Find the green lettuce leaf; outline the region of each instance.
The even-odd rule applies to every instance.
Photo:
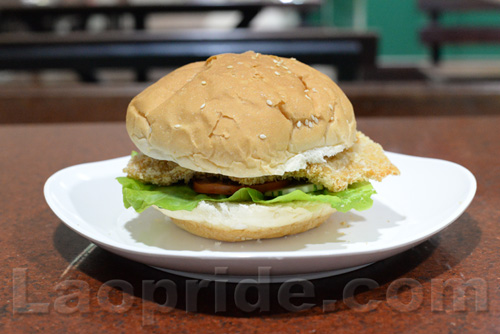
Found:
[[[340,212],[346,212],[352,209],[360,211],[368,209],[372,206],[373,202],[370,196],[376,192],[369,182],[360,182],[349,186],[349,188],[343,191],[334,193],[326,190],[322,190],[309,193],[297,190],[290,193],[269,199],[266,199],[262,193],[254,189],[248,188],[244,188],[240,189],[231,196],[221,195],[210,195],[197,193],[193,189],[186,185],[177,184],[169,186],[158,186],[149,184],[145,184],[137,180],[126,177],[118,177],[117,180],[122,185],[123,201],[126,208],[133,207],[137,212],[141,212],[153,205],[172,211],[179,210],[185,210],[189,211],[194,210],[200,201],[229,202],[251,202],[264,205],[269,204],[286,203],[298,201],[311,201],[327,203]]]

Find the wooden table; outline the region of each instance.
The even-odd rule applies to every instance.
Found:
[[[351,273],[311,281],[311,297],[297,297],[291,301],[296,305],[309,302],[308,308],[298,312],[290,312],[277,302],[280,283],[269,286],[270,311],[246,312],[234,304],[236,284],[227,284],[216,294],[214,282],[202,288],[199,281],[161,272],[144,265],[127,260],[96,247],[66,227],[49,209],[43,197],[42,190],[45,180],[57,170],[71,165],[126,155],[133,149],[123,122],[0,124],[0,195],[2,199],[0,214],[0,243],[2,247],[0,277],[0,331],[4,333],[45,332],[49,333],[84,332],[136,332],[141,331],[187,333],[203,332],[212,333],[255,332],[333,333],[494,333],[500,328],[500,292],[499,287],[500,257],[500,168],[500,113],[481,113],[474,103],[468,104],[462,100],[459,107],[451,100],[441,105],[435,104],[433,116],[423,109],[421,115],[403,114],[374,117],[358,116],[359,129],[378,141],[389,151],[450,160],[467,167],[477,178],[478,190],[472,205],[451,226],[429,240],[405,252]],[[174,307],[161,314],[158,304],[165,302],[160,293],[156,296],[143,295],[143,286],[166,279],[177,298]],[[358,278],[372,283],[371,288],[357,288],[354,299],[343,300],[343,290]],[[226,311],[215,312],[216,299],[224,298],[224,291],[227,303]],[[420,99],[417,94],[407,105],[412,111],[419,110]],[[110,287],[119,280],[128,292]],[[197,294],[186,294],[196,286],[200,288]],[[255,301],[255,291],[250,290],[249,301]],[[454,108],[469,111],[453,113]],[[440,184],[428,191],[439,191]]]
[[[430,47],[433,63],[438,64],[442,57],[442,47],[447,45],[486,44],[500,44],[500,28],[491,25],[487,26],[480,26],[455,24],[447,26],[440,24],[441,17],[448,13],[457,12],[465,13],[477,11],[496,11],[498,14],[500,10],[500,2],[495,0],[418,0],[418,5],[421,10],[428,14],[430,21],[420,32],[420,37],[422,42]]]
[[[80,18],[80,28],[84,28],[89,16],[97,14],[106,15],[112,18],[124,14],[132,15],[135,23],[134,29],[142,30],[146,28],[146,20],[149,15],[157,13],[201,12],[214,11],[238,11],[243,16],[238,24],[240,28],[247,27],[262,9],[269,7],[292,8],[297,10],[303,17],[307,13],[320,7],[322,0],[293,0],[289,1],[267,0],[248,0],[242,1],[226,0],[222,1],[190,0],[167,0],[139,1],[119,0],[115,1],[59,0],[48,0],[40,1],[41,5],[36,5],[36,1],[29,2],[20,0],[3,0],[0,4],[0,18],[7,20],[20,20],[29,26],[33,31],[52,30],[53,19],[70,15]]]

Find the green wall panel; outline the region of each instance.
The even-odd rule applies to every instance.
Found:
[[[367,27],[379,32],[380,38],[379,51],[381,55],[422,55],[427,54],[427,49],[420,43],[418,33],[419,29],[424,25],[427,19],[417,8],[414,0],[367,0]]]

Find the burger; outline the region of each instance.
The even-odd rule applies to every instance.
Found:
[[[152,206],[169,217],[179,227],[198,236],[223,241],[238,241],[280,237],[303,232],[319,226],[335,211],[366,210],[372,205],[371,197],[375,192],[369,180],[382,180],[385,176],[399,174],[398,170],[386,157],[381,146],[357,130],[352,105],[338,86],[327,76],[295,59],[247,52],[240,54],[224,54],[213,56],[205,61],[188,64],[170,73],[137,95],[128,106],[126,121],[127,132],[140,152],[134,152],[124,171],[128,175],[117,179],[122,185],[125,208],[132,207],[139,213]]]

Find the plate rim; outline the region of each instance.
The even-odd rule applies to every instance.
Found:
[[[57,217],[68,227],[83,237],[106,249],[114,249],[124,253],[138,255],[183,258],[191,258],[195,255],[198,259],[213,260],[226,260],[251,258],[252,260],[267,259],[284,259],[328,257],[360,256],[377,252],[389,252],[395,249],[407,249],[426,240],[445,229],[462,215],[471,203],[477,190],[477,182],[473,174],[465,167],[454,162],[441,159],[415,156],[391,152],[385,152],[389,158],[394,157],[405,159],[417,158],[440,163],[450,164],[463,172],[470,190],[454,212],[447,217],[443,222],[430,232],[425,233],[417,238],[407,238],[395,244],[390,244],[386,247],[369,248],[362,250],[335,249],[319,250],[313,250],[305,252],[275,251],[265,251],[261,252],[247,251],[236,252],[232,251],[203,250],[199,251],[191,250],[167,250],[152,246],[139,246],[123,244],[97,231],[99,238],[95,238],[93,234],[89,235],[85,230],[73,222],[67,215],[64,208],[60,207],[55,201],[51,193],[57,178],[70,171],[91,165],[115,163],[130,158],[127,156],[79,164],[63,168],[50,176],[45,183],[43,189],[46,202]],[[80,220],[89,225],[83,218]]]

